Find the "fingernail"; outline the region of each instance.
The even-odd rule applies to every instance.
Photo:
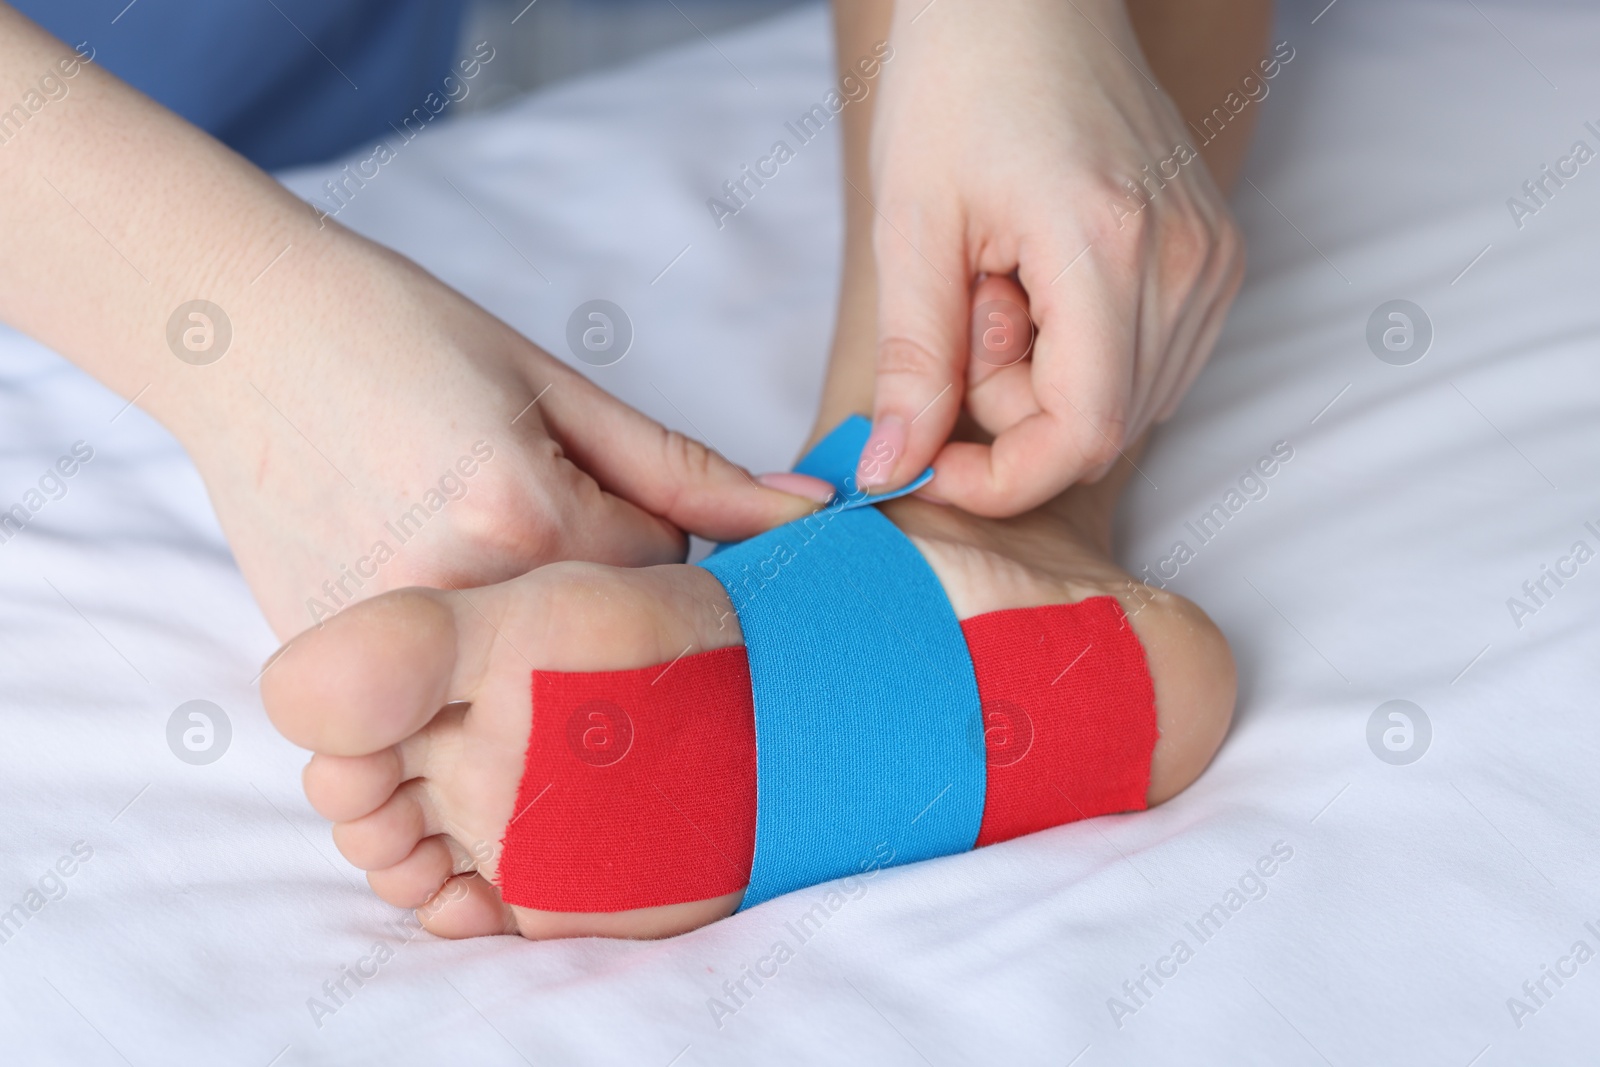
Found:
[[[950,501],[937,493],[934,488],[937,478],[912,494],[915,497],[938,505],[949,506]]]
[[[889,414],[877,419],[858,463],[857,482],[863,489],[889,484],[898,460],[904,450],[906,441],[906,424],[899,415]]]
[[[787,472],[775,472],[758,475],[756,480],[765,487],[813,501],[820,504],[825,504],[831,500],[835,493],[834,487],[824,480],[806,475]]]

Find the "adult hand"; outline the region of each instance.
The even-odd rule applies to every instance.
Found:
[[[715,540],[739,539],[806,514],[817,501],[765,487],[721,456],[620,403],[479,308],[401,258],[340,232],[321,247],[307,233],[305,259],[276,279],[269,273],[250,302],[230,304],[236,337],[250,336],[251,347],[207,369],[175,365],[149,401],[175,427],[200,469],[236,558],[276,632],[286,637],[367,596],[409,584],[458,589],[502,581],[545,563],[574,558],[637,567],[683,559],[687,530]],[[826,484],[783,475],[775,481],[787,490],[827,495]],[[358,281],[328,305],[342,278]]]
[[[185,445],[202,473],[239,564],[276,632],[285,638],[355,600],[408,583],[460,588],[503,580],[532,567],[567,558],[640,566],[682,558],[685,529],[719,540],[743,537],[807,513],[813,501],[764,487],[716,454],[623,406],[417,267],[336,225],[321,225],[307,206],[234,153],[100,70],[89,49],[69,50],[0,2],[0,99],[38,100],[0,149],[0,225],[9,253],[0,258],[0,317],[49,345],[152,413]],[[802,493],[816,492],[821,483],[780,474],[773,484]]]
[[[1243,273],[1242,243],[1220,192],[1173,103],[1156,84],[1120,0],[1016,0],[999,6],[975,0],[942,0],[930,5],[896,3],[889,35],[895,55],[885,66],[871,134],[879,295],[874,435],[899,457],[866,484],[899,487],[931,462],[937,472],[928,494],[979,514],[1001,516],[1025,512],[1077,481],[1098,478],[1152,422],[1169,416],[1210,353]],[[1012,275],[1025,291],[1033,319],[1013,302],[980,303],[977,322],[971,318],[974,279]],[[964,403],[993,444],[947,441]]]

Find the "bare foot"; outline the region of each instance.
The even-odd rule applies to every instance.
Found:
[[[626,570],[597,564],[561,562],[501,584],[456,594],[408,588],[361,603],[292,641],[262,678],[263,696],[272,720],[291,740],[315,752],[303,779],[313,807],[333,821],[336,844],[386,902],[424,910],[423,925],[446,938],[515,932],[531,938],[574,936],[660,937],[683,932],[732,913],[741,894],[629,912],[578,914],[541,912],[506,905],[495,887],[497,852],[514,807],[530,730],[529,669],[584,671],[639,668],[670,661],[690,645],[698,652],[741,643],[723,587],[706,570],[679,564]],[[1155,746],[1148,800],[1158,804],[1185,788],[1203,770],[1225,734],[1234,703],[1234,672],[1226,642],[1201,610],[1181,598],[1136,583],[1108,559],[1111,505],[1128,471],[1123,468],[1097,485],[1073,490],[1041,509],[1007,521],[982,519],[916,499],[897,500],[883,509],[923,553],[962,619],[996,610],[1074,602],[1102,594],[1118,597],[1144,647],[1154,687],[1160,738]]]

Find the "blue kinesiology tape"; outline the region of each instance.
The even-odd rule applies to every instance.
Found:
[[[959,622],[936,577],[911,542],[873,507],[864,506],[900,493],[869,497],[855,489],[854,470],[870,426],[853,417],[797,464],[796,471],[824,478],[839,490],[832,504],[806,518],[722,549],[701,564],[724,586],[740,619],[750,671],[757,745],[757,812],[754,857],[744,908],[791,891],[882,865],[886,845],[897,865],[973,849],[982,818],[986,786],[980,704],[975,674]]]
[[[845,500],[845,508],[852,508],[875,504],[913,493],[930,482],[935,474],[931,468],[924,471],[914,480],[900,489],[877,494],[868,494],[860,491],[855,480],[857,465],[870,438],[871,422],[859,415],[851,415],[812,448],[794,467],[794,472],[820,478],[830,483]],[[893,456],[885,456],[882,461],[886,462]]]

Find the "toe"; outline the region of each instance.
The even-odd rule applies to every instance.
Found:
[[[313,808],[324,817],[336,823],[352,821],[376,811],[392,795],[403,780],[400,754],[393,747],[371,755],[351,757],[315,754],[302,773],[303,789]]]
[[[358,868],[371,871],[392,867],[406,858],[421,840],[444,830],[428,794],[425,780],[417,779],[404,784],[374,812],[352,821],[335,824],[333,833],[335,844],[348,861]]]
[[[370,871],[367,877],[369,884],[378,896],[391,905],[406,908],[419,908],[436,895],[453,875],[470,864],[463,849],[446,835],[436,835],[422,840],[405,859],[391,867]]]
[[[290,641],[261,676],[262,700],[273,723],[290,741],[314,751],[349,756],[377,753],[416,731],[450,700],[457,653],[456,617],[443,594],[421,589],[403,589],[361,602]]]
[[[424,928],[437,936],[454,939],[500,934],[512,934],[518,931],[511,909],[502,901],[498,890],[480,875],[466,874],[451,878],[437,894],[417,911],[418,917]]]
[[[419,778],[436,779],[440,768],[434,757],[440,735],[451,738],[459,735],[461,721],[469,704],[448,704],[422,729],[397,745],[366,756],[342,756],[315,753],[302,774],[303,789],[314,809],[333,822],[350,822],[374,812],[385,803],[402,783]]]

